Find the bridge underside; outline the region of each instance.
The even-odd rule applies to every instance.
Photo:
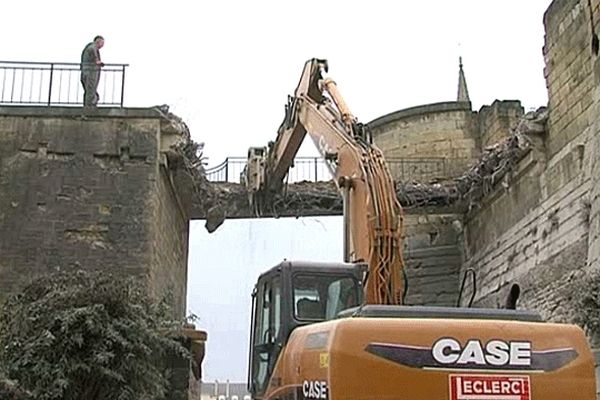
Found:
[[[342,215],[342,199],[334,183],[330,182],[304,182],[291,184],[281,193],[273,196],[267,206],[263,207],[260,211],[253,209],[250,205],[248,193],[243,185],[232,183],[210,183],[210,189],[202,201],[196,201],[192,206],[190,219],[205,219],[207,229],[212,232],[226,219],[280,217],[297,217]],[[421,213],[438,214],[461,213],[466,210],[465,202],[460,201],[460,194],[454,184],[440,185],[429,185],[397,183],[397,195],[406,213]]]
[[[241,184],[222,182],[211,182],[208,200],[193,203],[191,214],[191,219],[206,219],[211,213],[215,213],[217,208],[228,218],[233,218],[292,217],[330,215],[341,215],[342,209],[342,201],[333,182],[306,182],[290,184],[285,191],[272,197],[269,205],[260,211],[253,209],[250,204],[249,195],[245,187]]]

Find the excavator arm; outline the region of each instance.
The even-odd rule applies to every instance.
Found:
[[[393,180],[380,150],[370,143],[362,126],[351,113],[340,94],[334,81],[322,76],[327,70],[326,60],[312,59],[306,63],[298,86],[293,96],[289,97],[284,120],[279,128],[276,141],[267,148],[252,148],[249,152],[248,169],[246,175],[248,189],[251,194],[251,201],[258,213],[266,204],[273,194],[281,190],[286,175],[303,140],[308,133],[322,156],[343,198],[344,206],[344,257],[346,262],[367,262],[368,268],[365,290],[365,303],[370,304],[401,304],[403,295],[402,224],[402,211],[395,193]]]

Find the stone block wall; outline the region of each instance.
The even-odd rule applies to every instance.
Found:
[[[462,216],[454,214],[443,214],[427,215],[409,214],[404,217],[405,232],[404,251],[406,273],[408,282],[408,290],[405,304],[416,305],[452,306],[456,304],[458,291],[459,273],[462,260],[461,248],[462,244],[459,239]]]
[[[573,315],[570,300],[581,269],[586,265],[589,206],[588,200],[589,182],[582,173],[551,195],[543,197],[542,182],[546,173],[540,170],[538,162],[525,158],[521,164],[522,174],[513,178],[506,188],[500,186],[486,201],[482,208],[467,215],[465,226],[465,262],[462,269],[473,268],[477,271],[478,287],[476,305],[496,308],[503,306],[511,284],[518,283],[522,288],[520,306],[538,311],[548,320],[568,323]]]
[[[472,267],[478,271],[479,288],[476,299],[477,305],[497,307],[503,304],[511,283],[519,283],[522,288],[520,306],[539,311],[548,321],[571,322],[575,312],[572,294],[582,290],[583,276],[592,268],[600,247],[595,239],[599,236],[597,189],[599,143],[597,115],[591,111],[598,108],[598,84],[594,82],[595,57],[592,53],[587,1],[555,0],[545,14],[546,36],[544,55],[546,62],[545,72],[549,93],[549,119],[546,133],[534,138],[535,148],[518,166],[514,173],[506,177],[482,203],[480,208],[468,213],[465,218],[465,268]],[[598,0],[592,4],[598,15]]]
[[[496,100],[489,106],[483,106],[478,113],[479,127],[481,138],[481,143],[483,148],[498,142],[510,135],[511,130],[523,115],[524,111],[520,101],[502,101]]]
[[[126,276],[138,276],[147,281],[159,297],[171,291],[176,316],[183,317],[185,310],[187,243],[187,217],[172,199],[174,195],[167,168],[162,166],[161,143],[161,117],[151,109],[102,109],[82,120],[79,108],[0,107],[0,298],[16,292],[31,279],[51,270],[76,266]]]
[[[384,116],[373,121],[368,124],[373,136],[375,144],[382,150],[391,167],[393,167],[395,159],[411,159],[416,161],[408,167],[414,167],[409,179],[418,180],[427,180],[431,178],[432,172],[439,177],[455,176],[461,173],[478,158],[480,146],[478,140],[477,121],[469,103],[448,102],[426,105],[398,111]],[[397,170],[391,169],[396,178],[404,178],[399,165]],[[418,164],[416,160],[427,161],[428,158],[429,162]],[[436,162],[444,164],[443,169],[437,166]]]
[[[173,303],[177,315],[184,315],[186,300],[189,229],[188,217],[179,194],[171,183],[171,175],[165,164],[161,164],[158,178],[154,183],[152,202],[153,217],[152,234],[153,260],[150,271],[151,277],[150,282],[154,283],[154,289],[158,292],[162,291],[173,298]]]
[[[590,191],[588,200],[590,209],[589,222],[588,245],[588,256],[587,260],[589,269],[595,271],[600,271],[600,117],[600,77],[600,58],[596,57],[594,61],[594,69],[596,73],[594,77],[594,104],[591,109],[590,118],[590,138],[585,147],[585,152],[592,155],[588,166],[590,177]],[[598,11],[598,6],[595,10]]]
[[[504,233],[519,222],[538,206],[541,195],[541,186],[539,175],[543,171],[544,165],[530,153],[520,164],[514,173],[504,178],[504,182],[499,184],[496,189],[487,195],[477,207],[467,215],[467,228],[464,233],[467,246],[467,256],[481,252],[488,244],[497,243]]]
[[[549,123],[549,135],[547,143],[548,158],[555,155],[567,144],[575,139],[584,132],[588,124],[588,117],[593,101],[593,67],[591,47],[591,38],[590,17],[587,0],[555,0],[549,7],[544,16],[544,23],[546,28],[545,43],[543,50],[546,65],[544,73],[548,90],[550,114]],[[599,1],[592,1],[595,12],[595,17],[597,22],[599,17],[598,7]]]
[[[405,181],[409,180],[424,181],[435,179],[456,177],[461,175],[478,160],[484,148],[508,137],[523,113],[523,108],[519,101],[496,101],[490,106],[483,106],[478,113],[471,110],[471,104],[467,102],[451,102],[431,104],[402,110],[381,117],[368,124],[373,136],[375,144],[383,151],[393,176],[399,180]]]

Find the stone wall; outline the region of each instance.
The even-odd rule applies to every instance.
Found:
[[[588,115],[590,122],[590,139],[585,150],[587,154],[595,154],[590,163],[591,185],[589,198],[590,208],[590,226],[588,238],[588,265],[591,270],[600,270],[600,157],[596,156],[600,153],[600,118],[597,117],[600,115],[600,58],[596,56],[592,58],[593,65],[594,77],[593,99],[594,103]],[[600,1],[596,0],[592,2],[594,11],[594,17],[596,21],[600,16]]]
[[[457,298],[459,277],[458,276],[462,260],[461,245],[458,234],[462,216],[453,214],[420,215],[410,214],[404,217],[405,233],[404,254],[408,284],[408,290],[405,304],[416,305],[452,306],[456,304]]]
[[[569,301],[577,273],[586,265],[589,206],[587,198],[589,183],[582,174],[550,196],[542,197],[542,183],[546,174],[542,172],[535,160],[525,158],[520,166],[523,174],[512,179],[506,188],[500,186],[488,199],[481,209],[471,213],[466,217],[465,232],[465,263],[462,269],[475,268],[478,276],[477,306],[502,307],[511,284],[518,283],[522,290],[520,306],[538,311],[548,320],[566,322],[573,316]]]
[[[511,176],[506,176],[502,182],[477,205],[478,209],[471,211],[467,216],[467,228],[465,232],[467,251],[466,255],[476,254],[482,251],[490,244],[497,243],[501,236],[539,206],[541,195],[541,183],[539,177],[545,165],[535,158],[534,153],[530,152],[520,163],[517,170]]]
[[[483,148],[498,142],[509,136],[511,130],[523,115],[524,111],[519,101],[502,101],[496,100],[489,106],[484,106],[480,109],[478,114],[481,143]]]
[[[600,120],[597,116],[590,125],[590,138],[588,147],[586,152],[597,155],[590,161],[590,175],[591,185],[589,196],[589,204],[590,208],[588,244],[589,248],[587,260],[589,268],[596,271],[600,270],[600,157],[596,156],[600,153]],[[594,98],[595,100],[592,115],[596,116],[600,115],[600,75],[596,75],[595,80]],[[600,61],[597,57],[595,61],[596,64],[594,68],[597,72],[600,67]]]
[[[396,179],[400,179],[405,176],[415,180],[427,180],[434,177],[456,176],[460,174],[472,163],[478,158],[480,146],[478,142],[477,121],[469,103],[448,102],[421,106],[398,111],[379,118],[369,123],[375,144],[382,149]],[[415,162],[407,167],[412,168],[409,174],[402,175],[402,169],[394,170],[394,159],[415,159]]]
[[[521,161],[515,172],[503,180],[484,200],[479,208],[468,213],[465,218],[465,262],[462,269],[470,267],[477,269],[479,286],[476,298],[477,305],[495,307],[503,305],[511,283],[519,283],[522,289],[520,306],[539,311],[548,321],[571,322],[574,315],[573,294],[581,290],[582,277],[592,264],[589,259],[597,260],[594,238],[598,237],[596,193],[597,160],[600,148],[593,128],[596,117],[591,112],[595,89],[587,1],[555,0],[549,8],[544,19],[547,31],[544,52],[546,63],[545,73],[549,91],[549,120],[546,133],[532,138],[534,142],[534,151]],[[598,1],[593,6],[598,10]]]
[[[176,315],[184,315],[186,311],[187,267],[189,232],[188,215],[177,192],[171,183],[170,172],[165,165],[160,164],[158,178],[154,183],[152,202],[154,214],[151,219],[152,223],[153,261],[151,265],[151,279],[157,292],[163,292],[172,297],[175,309]]]
[[[138,276],[146,280],[159,296],[169,292],[173,295],[173,305],[178,317],[183,317],[185,308],[188,218],[175,202],[173,188],[161,152],[163,120],[151,109],[102,109],[82,120],[79,108],[0,107],[0,298],[15,292],[31,279],[51,270],[76,266],[127,276]]]
[[[473,164],[478,160],[484,148],[508,137],[523,113],[523,108],[519,101],[503,101],[495,100],[491,106],[483,106],[479,112],[472,111],[470,102],[450,102],[425,105],[402,110],[381,117],[368,124],[373,136],[375,144],[382,149],[394,178],[403,181],[426,181],[460,176]]]
[[[588,124],[588,114],[593,101],[593,77],[591,45],[591,33],[587,0],[555,0],[546,12],[544,18],[546,33],[543,51],[546,65],[544,73],[548,90],[550,114],[547,148],[549,158],[556,155],[566,144],[574,140],[584,132]],[[596,21],[598,21],[598,1],[593,1],[596,12]]]

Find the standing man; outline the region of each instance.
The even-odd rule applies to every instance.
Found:
[[[101,36],[96,36],[92,42],[86,45],[81,56],[81,80],[84,90],[84,107],[96,107],[99,99],[99,96],[97,90],[101,69],[104,65],[101,60],[99,50],[104,46],[104,38]]]

